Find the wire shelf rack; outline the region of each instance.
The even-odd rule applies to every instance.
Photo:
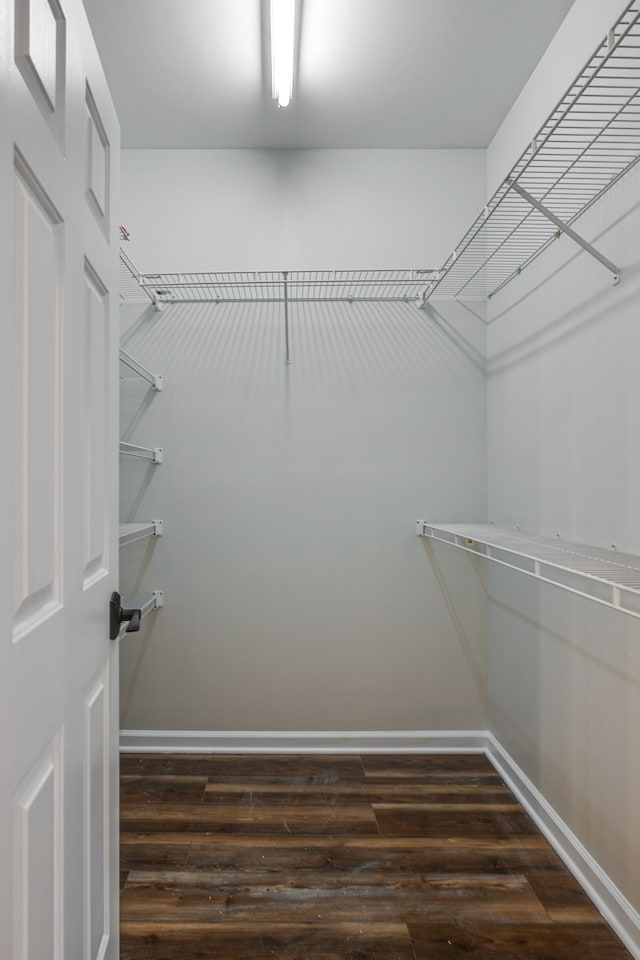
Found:
[[[152,537],[158,537],[163,535],[163,524],[161,520],[154,521],[139,523],[121,523],[119,526],[119,547]]]
[[[141,459],[157,464],[163,463],[163,451],[162,447],[154,447],[150,448],[122,441],[119,441],[119,451],[120,455],[129,456],[134,458]]]
[[[564,231],[528,199],[526,193],[564,225],[570,226],[640,160],[640,0],[632,0],[555,108],[518,162],[466,233],[427,289],[426,300],[433,296],[474,300],[490,298],[534,261]]]
[[[119,279],[120,299],[124,302],[143,302],[148,303],[152,298],[147,292],[141,282],[141,275],[126,252],[120,247],[119,256]]]
[[[140,274],[127,255],[121,250],[121,299],[126,302],[139,301],[152,302],[159,307],[166,303],[203,302],[284,302],[286,287],[288,301],[367,301],[374,300],[416,302],[421,303],[426,289],[437,272],[433,269],[276,271],[207,272]]]
[[[640,618],[640,557],[557,539],[553,539],[487,524],[433,524],[419,519],[417,523],[417,535],[444,542],[611,607]]]

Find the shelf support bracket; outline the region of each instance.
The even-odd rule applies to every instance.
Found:
[[[139,376],[147,381],[156,391],[161,392],[163,388],[163,380],[161,375],[155,375],[122,348],[119,349],[119,359],[128,367]]]
[[[551,222],[562,232],[568,236],[612,273],[614,285],[620,282],[620,271],[618,267],[578,234],[567,224],[561,220],[544,205],[514,180],[507,180],[508,186],[517,193]]]
[[[289,310],[288,287],[288,271],[282,271],[283,282],[284,304],[285,336],[285,349],[286,353],[285,360],[285,364],[287,365],[291,364],[289,337]]]

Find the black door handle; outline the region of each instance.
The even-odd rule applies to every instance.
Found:
[[[119,636],[121,623],[128,621],[126,632],[136,632],[140,630],[141,616],[141,609],[125,609],[122,607],[121,596],[117,591],[113,591],[109,604],[110,610],[110,636],[111,640],[115,640]]]

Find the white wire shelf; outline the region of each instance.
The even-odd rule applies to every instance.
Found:
[[[571,231],[572,224],[640,160],[640,0],[631,1],[504,181],[451,254],[428,289],[426,299],[434,295],[475,301],[490,298],[530,264],[563,232],[567,232],[610,270],[617,281],[620,270]]]
[[[120,361],[138,376],[150,383],[153,389],[159,392],[163,390],[163,377],[150,371],[141,363],[122,348],[119,349],[119,357]]]
[[[156,520],[143,523],[121,523],[119,526],[119,547],[154,536],[158,537],[163,535],[163,524],[161,520]]]
[[[640,557],[557,539],[553,539],[487,524],[436,524],[418,520],[417,535],[451,544],[469,552],[634,616],[640,618]]]
[[[422,303],[426,289],[437,272],[433,269],[275,271],[254,271],[140,274],[127,255],[121,250],[121,298],[125,301],[151,301],[158,308],[167,303],[199,303],[274,302],[331,301],[349,302],[360,301],[398,301]]]
[[[157,447],[149,448],[126,442],[120,441],[119,446],[119,454],[145,460],[157,464],[163,463],[163,447]]]
[[[119,258],[119,283],[121,300],[127,302],[144,302],[148,304],[151,298],[140,282],[141,275],[126,252],[120,247]]]

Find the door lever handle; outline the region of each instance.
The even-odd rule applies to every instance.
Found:
[[[111,640],[115,640],[119,636],[121,623],[129,621],[125,632],[136,632],[140,630],[141,616],[141,609],[124,609],[122,606],[122,599],[118,591],[113,591],[109,604],[110,610],[110,636]]]
[[[131,610],[127,610],[123,609],[121,612],[121,617],[122,621],[129,621],[126,632],[136,632],[140,630],[141,614],[141,610],[137,609]]]

